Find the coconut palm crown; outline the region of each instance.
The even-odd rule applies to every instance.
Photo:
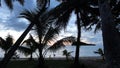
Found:
[[[0,46],[5,52],[6,55],[8,51],[12,46],[13,44],[13,39],[11,35],[9,35],[5,38],[7,39],[2,39],[4,38],[0,37]]]

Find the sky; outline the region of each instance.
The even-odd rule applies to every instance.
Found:
[[[5,2],[4,4],[3,0],[2,1],[2,7],[0,7],[0,37],[5,38],[7,38],[5,37],[9,34],[11,35],[15,38],[15,42],[16,40],[22,33],[27,27],[29,23],[26,19],[20,18],[18,18],[20,12],[24,10],[24,9],[33,10],[34,10],[36,6],[35,1],[36,0],[25,0],[25,4],[26,5],[22,6],[17,2],[14,3],[14,7],[13,11],[10,11],[8,7],[6,7]],[[99,56],[95,54],[92,52],[98,49],[98,48],[102,48],[102,35],[100,30],[98,33],[94,34],[94,33],[93,29],[92,31],[88,31],[86,32],[83,28],[82,32],[82,36],[81,40],[85,42],[96,44],[96,46],[82,46],[80,49],[80,56]],[[62,38],[68,36],[77,36],[77,31],[75,23],[74,23],[76,19],[76,17],[73,13],[71,17],[71,18],[67,27],[65,31],[61,32],[61,35],[60,33],[59,38]],[[57,5],[58,4],[60,3],[53,1],[55,0],[50,0],[52,1],[51,4],[51,8]],[[69,51],[74,51],[75,49],[75,47],[67,47],[65,48]],[[61,51],[58,51],[56,55],[59,56],[63,55],[62,54]],[[0,48],[0,57],[3,57],[3,53],[4,53]],[[74,57],[74,52],[72,54]],[[49,52],[48,57],[50,54]]]

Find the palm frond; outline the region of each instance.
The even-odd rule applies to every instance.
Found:
[[[50,27],[47,32],[44,38],[44,40],[43,40],[46,45],[48,43],[46,42],[51,42],[52,40],[56,38],[60,31],[61,30],[57,27],[53,28],[54,27]]]
[[[31,49],[33,49],[31,50],[37,49],[38,45],[38,44],[32,36],[30,33],[30,37],[24,41],[23,42],[21,45],[24,45],[22,44],[26,43],[26,46]]]
[[[19,52],[25,54],[26,56],[30,55],[32,51],[31,50],[31,49],[26,47],[20,46],[18,49]]]
[[[31,46],[31,41],[32,40],[28,39],[24,41],[23,40],[22,46],[25,42],[27,44],[25,45]]]
[[[95,33],[99,30],[101,29],[101,22],[98,22],[96,25],[94,32]]]
[[[55,23],[55,26],[58,26],[65,29],[68,24],[70,18],[73,10],[71,7],[70,9],[66,10],[63,15],[62,13],[58,18]]]
[[[21,11],[19,18],[25,18],[32,23],[33,23],[36,13],[32,11],[27,10],[25,9],[22,13]]]
[[[4,0],[7,6],[11,9],[13,9],[13,7],[12,0]]]
[[[44,23],[40,23],[42,22],[38,23],[40,25],[36,25],[36,31],[39,39],[39,43],[42,43],[43,38],[45,35],[48,28],[47,29],[48,26]]]
[[[41,9],[49,7],[50,3],[50,0],[36,0],[37,2],[37,6]]]
[[[60,4],[59,5],[52,9],[48,12],[48,16],[50,17],[49,21],[51,19],[53,24],[58,27],[65,28],[66,28],[66,27],[71,16],[72,12],[74,9],[69,3],[65,2],[64,2]]]
[[[38,44],[33,38],[31,34],[30,37],[21,44],[24,45],[22,44],[26,43],[26,46],[21,46],[18,48],[19,51],[26,55],[26,56],[31,54],[31,53],[35,52],[38,47]]]
[[[12,36],[10,35],[8,35],[6,39],[6,44],[9,48],[10,47],[13,45],[13,40],[14,40]]]
[[[11,46],[12,48],[13,42],[13,37],[10,35],[8,35],[4,41],[4,39],[0,37],[0,47],[5,51],[7,51]]]
[[[51,51],[55,52],[63,47],[65,47],[64,41],[65,42],[70,43],[75,41],[77,39],[75,37],[71,36],[67,37],[61,39],[56,42],[50,47],[49,46],[48,50]]]
[[[67,3],[62,3],[60,4],[54,8],[50,10],[48,14],[51,16],[53,16],[53,18],[59,18],[57,17],[61,16],[61,14],[63,14],[67,9],[68,7],[69,9],[69,4]]]
[[[64,50],[63,51],[63,55],[67,55],[68,51],[66,49]]]
[[[66,49],[64,50],[63,51],[63,55],[68,56],[70,56],[73,51],[68,52]]]
[[[102,56],[104,55],[104,53],[102,49],[100,48],[96,51],[94,51],[94,53],[99,54]]]
[[[18,2],[22,5],[24,5],[24,0],[18,0]]]
[[[1,36],[0,39],[0,46],[3,50],[3,48],[6,44],[6,42]]]
[[[48,51],[53,52],[55,52],[64,47],[66,46],[63,44],[63,40],[58,40],[60,41],[55,42],[52,46],[48,48]]]
[[[64,42],[71,42],[69,43],[76,41],[76,37],[72,36],[69,36],[62,39]]]
[[[93,44],[82,42],[80,40],[79,44],[77,41],[74,41],[72,44],[72,46],[76,46],[78,44],[81,46],[95,46],[95,44]]]
[[[1,0],[0,1],[0,8],[1,6]]]
[[[32,44],[31,48],[34,50],[37,49],[38,45],[39,45],[38,42],[37,43],[31,34],[30,35],[30,39]]]

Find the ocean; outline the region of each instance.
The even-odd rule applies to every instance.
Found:
[[[95,51],[99,48],[103,48],[102,47],[101,45],[98,45],[94,46],[82,46],[78,49],[80,49],[79,56],[82,57],[86,57],[99,56],[99,54],[95,54],[94,51]],[[55,57],[65,57],[63,54],[63,50],[65,50],[65,49],[69,52],[73,51],[72,52],[71,55],[70,53],[71,57],[74,57],[75,55],[75,48],[77,47],[73,46],[67,46],[63,48],[62,48],[55,52],[46,52],[48,53],[44,56],[47,58],[52,57],[50,58]],[[21,58],[27,58],[30,56],[25,56],[24,54],[20,53],[18,53],[18,56]],[[0,48],[0,56],[1,58],[4,57],[4,50],[3,52]],[[37,52],[33,54],[34,58],[38,57],[37,56],[36,53],[38,54],[38,52],[36,51]]]

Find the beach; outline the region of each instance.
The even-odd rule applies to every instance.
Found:
[[[80,57],[79,62],[80,60],[80,63],[84,64],[86,67],[91,68],[105,68],[105,63],[100,56],[94,56],[92,57]],[[57,66],[57,68],[61,68],[61,67],[65,68],[69,66],[73,63],[73,59],[66,60],[65,56],[64,58],[62,57],[57,57],[55,58],[45,58],[46,63],[49,67],[50,65],[50,68],[56,68],[56,66],[54,64],[58,65]],[[26,58],[22,58],[18,59],[11,59],[10,63],[8,65],[9,68],[16,68],[17,65],[17,68],[19,68],[19,66],[24,68],[25,65],[26,67],[27,68],[29,68],[27,67],[32,68],[35,64],[36,65],[37,58],[33,58],[35,59],[32,61],[30,61]]]

